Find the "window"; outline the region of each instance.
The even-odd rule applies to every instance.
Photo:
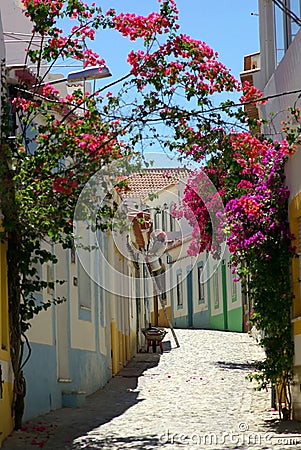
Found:
[[[76,252],[74,239],[72,239],[72,245],[70,249],[70,262],[73,264],[77,263],[76,262]]]
[[[301,3],[300,0],[290,0],[290,2],[289,9],[299,18],[301,17],[300,4]],[[291,25],[291,39],[293,40],[299,30],[300,27],[294,20],[290,19]]]
[[[276,5],[274,6],[275,10],[275,38],[276,54],[276,58],[277,64],[280,62],[284,55],[286,49],[285,48],[285,37],[283,17],[283,13]]]
[[[177,302],[177,306],[178,308],[183,307],[183,291],[182,278],[182,274],[180,271],[176,276],[177,286],[176,284]]]
[[[80,307],[89,308],[91,308],[91,298],[89,293],[90,291],[89,286],[90,288],[90,278],[86,270],[87,269],[83,267],[81,263],[79,263],[79,275],[78,279],[79,293]]]
[[[28,152],[33,155],[35,154],[37,145],[36,142],[36,138],[38,133],[36,123],[35,125],[32,121],[31,126],[27,127],[26,132],[26,142],[25,146]]]
[[[283,5],[283,9],[279,8],[280,7],[274,4],[275,24],[275,35],[276,57],[277,64],[280,62],[289,46],[299,30],[300,26],[293,18],[294,14],[297,18],[301,18],[300,11],[300,0],[281,0]],[[293,13],[292,18],[288,13],[282,10],[286,8]]]
[[[84,320],[91,321],[91,309],[92,305],[91,296],[91,280],[89,275],[90,271],[90,262],[89,253],[88,251],[81,255],[81,260],[77,259],[78,273],[78,278],[75,280],[78,282],[73,284],[78,286],[79,315],[80,320]]]
[[[167,216],[164,204],[163,206],[162,213],[162,229],[165,231],[167,231]]]
[[[166,274],[165,269],[162,269],[159,274],[155,277],[157,285],[161,293],[162,299],[162,300],[166,300]]]
[[[214,268],[213,283],[213,289],[214,303],[214,307],[215,309],[219,309],[220,304],[219,297],[219,287],[218,272],[218,268],[215,264]]]
[[[160,228],[160,224],[159,215],[160,213],[157,211],[156,210],[154,217],[154,226],[155,230],[159,229]]]
[[[47,264],[46,268],[47,286],[47,294],[51,295],[53,291],[52,286],[53,282],[52,265],[48,264]]]
[[[232,303],[236,302],[238,297],[237,296],[237,284],[238,282],[234,280],[237,278],[237,274],[234,272],[233,274],[231,271],[232,276],[231,289],[231,295]]]
[[[170,225],[170,229],[171,233],[173,231],[175,231],[175,220],[172,215],[173,205],[171,205],[169,211]]]
[[[205,288],[204,279],[203,268],[204,270],[203,262],[200,262],[197,268],[198,280],[198,304],[205,303]]]

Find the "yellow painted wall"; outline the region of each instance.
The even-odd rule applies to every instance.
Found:
[[[301,256],[292,259],[292,285],[294,298],[293,301],[293,308],[292,313],[294,319],[301,315],[300,283],[299,280],[300,276],[299,269],[300,262],[299,260]],[[292,233],[296,238],[293,244],[297,247],[297,251],[301,254],[301,250],[298,246],[298,219],[301,215],[301,192],[289,203],[289,215],[290,229]],[[293,327],[295,336],[297,334],[301,334],[301,330],[299,324]]]
[[[118,371],[119,352],[118,339],[118,330],[115,322],[111,322],[111,342],[112,362],[112,375],[114,376]]]
[[[126,356],[126,360],[129,361],[131,357],[130,350],[130,336],[127,336],[126,334],[125,339],[125,348]]]
[[[300,290],[301,286],[299,281],[301,277],[300,269],[301,265],[301,248],[299,248],[298,237],[298,219],[301,215],[301,192],[299,192],[292,200],[289,205],[289,217],[290,229],[292,233],[296,238],[293,242],[293,244],[297,249],[299,256],[292,259],[292,266],[291,268],[292,278],[293,302],[292,309],[294,344],[295,355],[294,356],[294,383],[292,387],[293,418],[296,420],[301,420],[301,397],[300,393],[301,373],[301,301]]]
[[[301,334],[301,320],[299,320],[293,323],[293,334],[295,335],[297,335]]]
[[[169,325],[165,316],[163,309],[161,308],[162,309],[158,309],[158,326],[163,327],[169,327]],[[166,306],[166,310],[167,314],[170,319],[171,323],[172,321],[172,313],[171,306]],[[153,310],[151,313],[151,323],[153,327],[155,323],[155,313]]]
[[[2,385],[2,394],[0,397],[0,447],[4,439],[9,435],[13,428],[13,419],[11,414],[11,410],[13,391],[12,373],[10,363],[9,336],[8,306],[7,285],[6,243],[0,241],[0,364],[2,371],[2,381],[5,381]]]
[[[116,375],[127,363],[136,353],[136,336],[132,329],[129,336],[121,332],[113,320],[111,323],[111,338],[112,360],[112,376]]]
[[[3,442],[8,435],[12,432],[13,428],[13,419],[11,415],[11,407],[13,399],[13,382],[4,382],[3,385],[2,399],[0,399],[0,415],[1,419],[0,424],[0,448]],[[0,362],[1,365],[1,359]]]
[[[163,309],[159,309],[158,314],[158,325],[162,327],[169,327],[169,325],[165,315]],[[168,316],[170,320],[171,322],[172,320],[172,313],[171,306],[166,306],[166,311]]]

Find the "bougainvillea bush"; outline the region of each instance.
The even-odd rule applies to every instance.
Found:
[[[211,200],[219,196],[223,199],[225,210],[220,228],[221,237],[226,234],[228,246],[232,255],[231,260],[232,271],[236,274],[236,281],[241,280],[252,307],[249,323],[262,332],[261,344],[265,350],[265,359],[257,365],[257,369],[249,378],[258,380],[258,389],[267,388],[271,383],[278,388],[278,393],[285,406],[283,417],[290,417],[291,405],[290,387],[293,376],[292,370],[293,346],[291,327],[291,312],[292,298],[289,269],[291,260],[295,253],[292,243],[293,237],[290,233],[288,219],[288,202],[289,192],[285,184],[284,165],[295,149],[294,140],[275,142],[254,136],[248,132],[233,131],[224,136],[220,154],[212,155],[202,170],[192,174],[187,186],[181,210],[189,219],[194,215],[194,238],[189,249],[190,255],[206,250],[215,253],[216,249],[212,247],[212,228],[208,210],[213,204],[206,202],[200,192],[200,180],[204,179],[203,172],[214,183],[217,190]]]

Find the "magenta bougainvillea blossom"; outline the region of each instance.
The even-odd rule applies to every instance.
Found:
[[[194,228],[193,234],[194,240],[191,244],[189,252],[195,254],[205,250],[211,250],[211,219],[208,211],[218,195],[223,201],[226,213],[223,217],[224,223],[224,230],[227,234],[229,247],[234,256],[239,253],[240,257],[249,247],[258,245],[257,251],[260,252],[260,245],[269,239],[269,236],[279,235],[286,238],[290,236],[288,222],[280,223],[276,216],[281,208],[285,208],[289,193],[284,184],[284,165],[286,160],[295,150],[295,145],[289,145],[286,139],[281,142],[271,142],[259,139],[247,132],[232,132],[224,138],[224,152],[217,158],[212,158],[206,167],[199,171],[192,174],[187,185],[181,209],[174,208],[174,215],[184,214]],[[217,189],[217,193],[208,192],[207,196],[212,195],[211,203],[204,199],[204,194],[200,192],[200,188],[203,184],[203,172],[214,181]],[[266,253],[264,257],[270,257]]]
[[[220,215],[222,225],[218,231],[226,236],[231,255],[231,265],[236,281],[241,280],[252,305],[252,312],[247,322],[249,327],[254,326],[263,331],[261,345],[265,348],[266,359],[257,365],[257,371],[250,375],[250,379],[257,379],[259,388],[266,388],[271,381],[283,394],[287,409],[291,410],[291,397],[290,388],[293,377],[293,345],[291,337],[291,324],[290,313],[292,301],[291,284],[289,267],[291,258],[295,255],[288,219],[288,206],[289,192],[285,182],[285,163],[294,152],[296,147],[291,135],[279,142],[256,137],[249,132],[232,132],[224,135],[223,143],[218,154],[211,153],[206,164],[201,171],[193,173],[188,181],[182,205],[174,208],[174,216],[184,215],[193,227],[192,241],[188,252],[193,255],[206,251],[219,255],[213,245],[212,222],[209,212],[217,196],[223,201],[225,214]],[[202,192],[204,172],[216,186],[217,192],[213,194],[209,190],[207,196]]]

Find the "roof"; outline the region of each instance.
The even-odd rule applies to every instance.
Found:
[[[127,206],[128,215],[131,219],[136,243],[140,249],[145,247],[144,237],[141,231],[142,224],[136,219],[148,214],[146,222],[147,227],[151,224],[149,231],[147,240],[149,240],[152,229],[152,224],[149,213],[138,209],[143,208],[142,203],[150,194],[156,194],[165,189],[176,184],[182,180],[186,181],[191,172],[185,168],[151,168],[129,175],[126,180],[128,182],[126,191],[121,191],[121,196],[124,197],[124,201]],[[182,230],[180,231],[167,232],[167,248],[170,249],[179,246],[186,239]]]
[[[126,194],[127,197],[145,197],[151,194],[156,194],[160,191],[172,185],[174,185],[181,180],[185,179],[189,176],[190,172],[187,168],[149,168],[147,169],[143,169],[143,171],[139,172],[133,174],[128,177],[128,184],[129,190]]]

